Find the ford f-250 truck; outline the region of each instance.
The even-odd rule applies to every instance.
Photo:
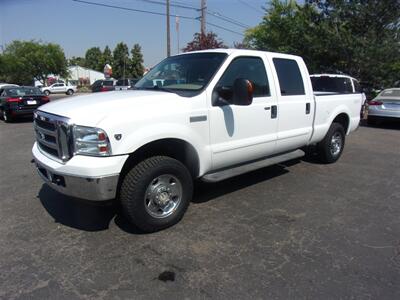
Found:
[[[335,162],[341,155],[347,135],[358,127],[362,96],[358,94],[314,96],[308,71],[301,57],[283,54],[248,50],[219,49],[187,53],[167,58],[155,67],[138,82],[133,91],[115,92],[89,95],[52,102],[41,107],[35,112],[34,123],[37,139],[32,150],[39,174],[48,185],[67,195],[95,201],[116,199],[121,202],[123,210],[128,219],[143,231],[150,232],[162,229],[177,223],[183,216],[192,198],[193,180],[198,179],[215,182],[269,165],[300,157],[305,154],[301,149],[311,145],[318,150],[321,161],[327,163]]]

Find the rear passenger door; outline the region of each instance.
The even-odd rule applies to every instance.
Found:
[[[278,118],[277,147],[277,152],[282,152],[298,148],[306,145],[311,137],[315,107],[313,94],[308,72],[302,60],[297,58],[279,57],[272,57],[272,64],[274,67],[275,79],[277,91],[278,105],[278,110],[277,114]]]

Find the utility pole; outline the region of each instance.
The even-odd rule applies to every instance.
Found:
[[[166,0],[166,6],[167,24],[167,56],[168,58],[171,54],[170,36],[170,0]]]
[[[205,20],[206,12],[206,0],[201,0],[201,34],[204,35],[206,34],[206,18]]]

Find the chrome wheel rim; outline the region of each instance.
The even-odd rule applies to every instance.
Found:
[[[175,212],[181,201],[183,192],[182,185],[178,178],[172,175],[168,174],[164,174],[153,179],[148,186],[145,193],[144,202],[146,210],[150,215],[156,218],[165,218],[169,216]]]
[[[342,135],[338,132],[337,132],[331,137],[330,151],[333,156],[337,156],[341,152],[342,146]]]

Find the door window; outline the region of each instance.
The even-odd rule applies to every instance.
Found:
[[[291,59],[274,58],[273,60],[275,68],[277,73],[282,96],[301,95],[305,95],[304,85],[300,70],[296,61]]]
[[[254,86],[254,90],[253,97],[264,97],[270,95],[269,85],[264,63],[261,58],[257,57],[238,57],[232,61],[220,79],[216,86],[218,88],[223,87],[226,89],[232,89],[235,80],[239,78],[250,80]]]

